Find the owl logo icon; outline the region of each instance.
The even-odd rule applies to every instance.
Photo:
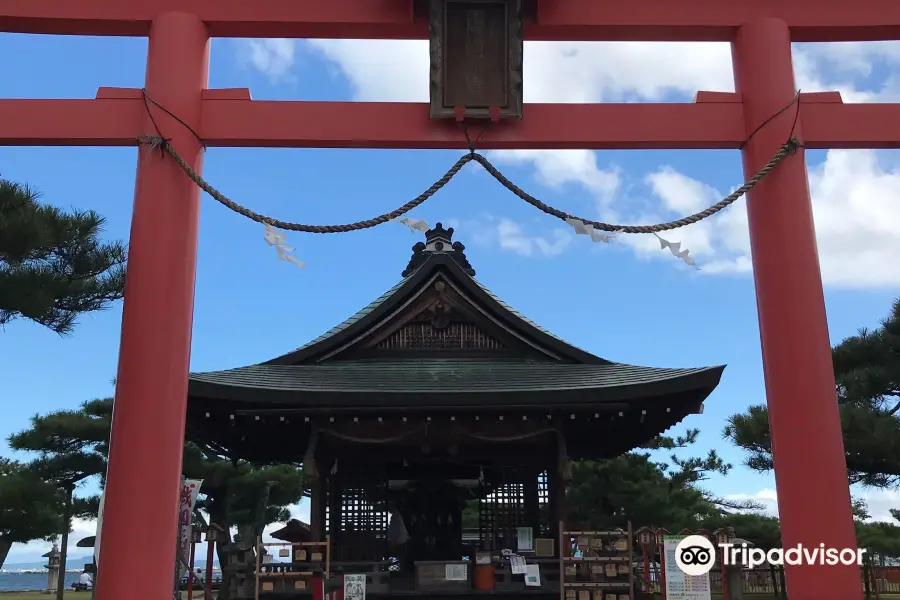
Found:
[[[700,576],[708,573],[712,568],[715,562],[716,550],[712,543],[705,537],[694,535],[686,537],[679,542],[675,550],[675,561],[678,568],[688,576]]]

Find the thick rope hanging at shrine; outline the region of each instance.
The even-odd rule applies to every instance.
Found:
[[[544,203],[516,185],[470,144],[470,151],[459,159],[447,172],[420,195],[394,210],[369,219],[341,225],[314,225],[285,221],[257,213],[231,199],[213,187],[186,162],[162,134],[152,116],[150,104],[155,105],[186,127],[203,143],[198,134],[179,118],[152,99],[143,90],[145,107],[157,132],[156,136],[140,136],[137,143],[150,149],[158,149],[168,154],[197,186],[225,207],[266,227],[265,241],[276,249],[280,258],[303,268],[304,264],[290,254],[294,249],[286,245],[286,235],[279,230],[321,234],[342,233],[367,229],[391,221],[398,221],[413,230],[427,231],[429,225],[424,221],[403,216],[428,200],[448,183],[467,164],[474,161],[480,165],[498,182],[520,199],[547,214],[566,222],[579,235],[587,235],[595,242],[609,243],[616,234],[652,234],[658,238],[662,250],[668,249],[676,257],[696,268],[695,262],[688,249],[681,250],[679,242],[669,242],[657,234],[699,222],[725,209],[758,185],[778,164],[802,146],[793,135],[799,116],[800,92],[783,108],[760,124],[741,146],[745,146],[761,129],[792,106],[797,105],[793,124],[788,139],[759,171],[722,200],[701,211],[676,220],[650,225],[618,225],[587,219],[567,213]]]

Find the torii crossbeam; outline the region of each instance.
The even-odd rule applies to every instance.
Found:
[[[209,147],[467,148],[456,127],[430,119],[425,103],[253,102],[247,89],[207,90],[209,36],[246,37],[426,39],[428,26],[415,9],[414,0],[306,0],[293,2],[225,0],[0,0],[0,32],[149,37],[146,92],[196,131]],[[496,125],[482,148],[689,149],[737,149],[752,130],[789,103],[796,94],[790,42],[857,41],[900,39],[900,3],[895,0],[678,0],[531,0],[534,8],[524,27],[527,40],[716,41],[732,43],[737,93],[700,93],[693,104],[525,105],[523,121]],[[129,260],[97,592],[98,600],[163,600],[171,593],[193,307],[200,192],[175,164],[156,153],[140,151]],[[748,216],[784,546],[852,548],[856,545],[804,155],[801,151],[785,160],[749,195]],[[155,134],[139,90],[101,88],[94,100],[0,100],[0,144],[132,146],[139,135]],[[806,148],[895,148],[900,146],[900,104],[848,105],[834,92],[802,95],[796,133]],[[792,600],[862,599],[860,574],[857,566],[786,566],[789,593]],[[787,139],[795,114],[786,110],[742,147],[745,174],[753,175]],[[196,172],[201,170],[202,148],[196,137],[162,111],[154,111],[155,121]],[[141,548],[133,547],[132,530],[140,522]]]

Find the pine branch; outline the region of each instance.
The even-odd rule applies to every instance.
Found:
[[[127,251],[122,242],[102,242],[99,237],[105,220],[93,211],[72,210],[68,213],[56,207],[39,203],[39,194],[28,186],[0,179],[0,291],[0,326],[22,317],[41,324],[60,334],[70,334],[79,315],[103,309],[123,297]]]
[[[750,499],[742,500],[730,500],[719,497],[704,491],[704,497],[711,503],[720,509],[726,512],[741,512],[760,511],[765,510],[766,506],[759,502]]]
[[[658,436],[641,446],[642,449],[654,450],[661,449],[673,449],[684,448],[696,442],[697,437],[699,434],[699,429],[690,429],[685,432],[685,435],[673,438],[668,436]]]

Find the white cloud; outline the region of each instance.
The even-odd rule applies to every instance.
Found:
[[[560,102],[567,103],[656,100],[672,94],[688,101],[697,90],[730,91],[734,89],[729,45],[721,43],[573,42],[529,42],[525,44],[524,69],[524,96],[526,102]],[[338,65],[355,89],[357,101],[427,101],[429,58],[426,41],[384,40],[310,40],[305,43]],[[794,59],[798,86],[805,91],[840,90],[848,101],[870,101],[878,98],[878,93],[859,91],[853,83],[855,78],[869,75],[875,64],[900,65],[900,42],[873,43],[795,44]],[[889,81],[883,87],[887,93],[892,86]]]
[[[900,205],[896,200],[900,195],[900,167],[881,164],[877,152],[860,150],[835,150],[828,152],[824,162],[810,168],[810,186],[823,280],[828,285],[850,288],[867,288],[900,285],[900,272],[894,266],[900,262]],[[662,235],[667,239],[680,242],[701,260],[702,272],[709,274],[751,271],[750,246],[745,198],[718,215]],[[645,182],[655,200],[653,211],[641,213],[631,212],[627,220],[636,223],[663,222],[694,213],[720,200],[726,194],[684,175],[666,165],[645,177]],[[532,163],[539,172],[552,168],[560,170],[556,177],[581,177],[582,186],[592,192],[599,171],[573,175],[553,157],[540,153],[516,155],[518,162]],[[619,240],[649,258],[672,260],[668,253],[660,252],[659,242],[651,236],[620,236]],[[622,218],[618,211],[602,208],[610,206],[608,199],[604,199],[597,213],[600,219],[614,221]],[[623,197],[611,206],[634,205],[634,198]]]
[[[244,64],[249,65],[265,74],[274,82],[293,79],[290,74],[294,64],[296,52],[296,40],[273,38],[272,39],[250,40],[237,40],[239,60]]]
[[[667,93],[676,92],[692,94],[698,89],[726,90],[733,88],[728,45],[705,43],[687,44],[530,42],[525,44],[524,69],[524,98],[526,102],[555,102],[574,103],[625,100],[633,98],[658,98]],[[427,41],[385,40],[309,40],[308,44],[339,65],[356,90],[356,99],[363,101],[427,101],[429,58]]]
[[[499,163],[513,163],[529,161],[534,164],[538,181],[548,187],[559,188],[567,184],[577,183],[585,187],[603,201],[612,199],[620,186],[620,173],[617,167],[602,169],[598,167],[595,153],[587,150],[561,150],[553,151],[531,150],[514,150],[512,151],[490,151],[490,158]]]
[[[685,177],[670,167],[664,167],[658,171],[647,176],[646,182],[660,199],[666,208],[673,211],[687,214],[691,214],[703,209],[710,201],[715,202],[719,193],[711,187],[702,183]]]
[[[532,256],[536,254],[549,257],[561,254],[570,244],[572,237],[565,229],[553,229],[549,237],[539,236],[527,236],[521,226],[517,223],[508,219],[500,219],[496,226],[497,233],[500,247],[524,256]]]
[[[880,164],[876,153],[872,151],[829,151],[825,162],[810,169],[810,186],[823,280],[826,284],[848,288],[858,288],[900,285],[900,274],[894,266],[900,262],[900,207],[895,200],[900,194],[900,170],[887,168]],[[673,233],[690,246],[698,256],[707,256],[712,259],[703,269],[712,273],[750,271],[750,249],[746,205],[741,201],[720,215]],[[671,214],[693,212],[697,208],[675,209],[675,205],[688,206],[693,198],[694,207],[707,206],[724,195],[692,179],[665,168],[650,176],[654,192]]]
[[[396,101],[428,101],[428,83],[429,55],[426,41],[363,40],[306,40],[310,47],[321,53],[337,65],[355,88],[356,100],[389,102]]]
[[[48,552],[53,547],[51,543],[38,540],[23,544],[13,544],[5,563],[5,564],[40,561],[42,555]],[[93,551],[89,548],[76,548],[77,542],[84,538],[95,535],[96,526],[94,520],[73,519],[72,529],[69,535],[68,544],[68,556],[77,557],[90,556]],[[71,565],[67,568],[77,568],[82,565]]]
[[[543,235],[529,233],[521,224],[506,218],[498,218],[488,214],[482,214],[479,220],[461,222],[457,219],[448,220],[448,226],[466,231],[468,243],[481,246],[498,246],[503,249],[527,257],[552,257],[557,256],[567,250],[573,239],[573,235],[570,229],[561,227],[549,231],[544,227],[540,228]]]
[[[854,499],[865,501],[870,517],[869,521],[895,522],[890,513],[891,508],[900,508],[900,490],[878,490],[852,489]],[[733,494],[725,496],[726,500],[740,501],[745,500],[751,500],[764,506],[764,512],[773,516],[778,516],[777,497],[777,492],[769,487],[750,494]]]
[[[688,101],[697,90],[734,90],[729,45],[717,43],[596,43],[532,42],[525,44],[525,101],[533,102]],[[900,272],[888,265],[900,263],[900,205],[894,199],[900,195],[900,169],[884,167],[876,153],[863,151],[831,151],[823,164],[811,167],[810,175],[823,276],[827,284],[849,287],[873,287],[900,284]],[[596,153],[580,150],[561,151],[507,151],[490,153],[500,163],[526,165],[533,168],[538,183],[553,188],[574,184],[581,186],[597,200],[593,217],[612,222],[647,223],[675,219],[720,200],[723,193],[663,165],[649,175],[625,178],[617,165],[598,165]],[[358,101],[426,101],[428,96],[428,54],[426,41],[366,40],[311,40],[304,43],[333,62],[351,83]],[[888,75],[882,82],[871,82],[874,68],[900,65],[900,42],[795,44],[794,59],[798,86],[805,91],[840,90],[846,101],[883,101],[900,99],[900,79]],[[711,219],[664,235],[668,240],[681,242],[698,260],[705,274],[747,272],[751,268],[744,199],[736,205]],[[565,250],[569,239],[557,231],[543,237],[524,234],[522,226],[505,219],[491,235],[504,249],[526,255],[555,255]],[[621,241],[643,257],[672,260],[653,236],[619,236]],[[634,187],[649,190],[645,197],[635,197]],[[258,58],[262,69],[269,69],[269,61]]]

